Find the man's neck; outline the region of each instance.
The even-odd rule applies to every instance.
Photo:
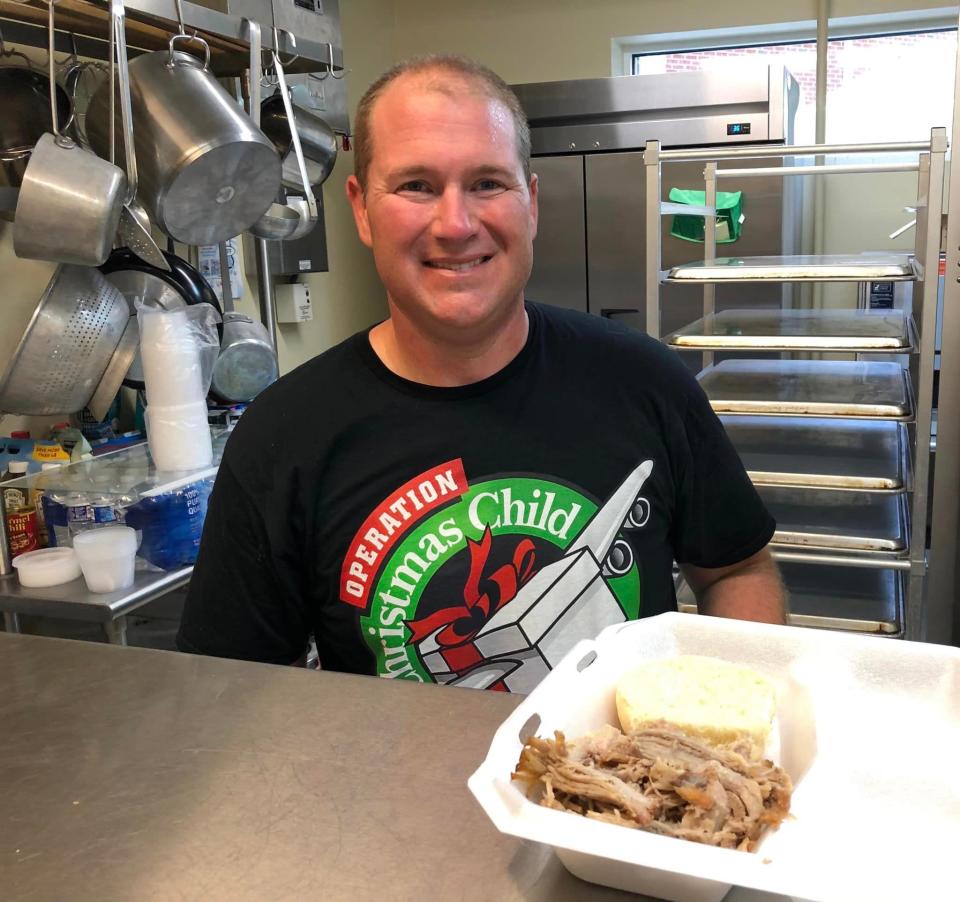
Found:
[[[476,383],[495,374],[512,361],[524,346],[527,338],[529,325],[526,311],[523,305],[519,305],[508,320],[490,333],[454,342],[427,335],[394,311],[391,317],[373,328],[369,336],[371,346],[383,364],[393,373],[403,378],[422,384],[440,387],[454,387]]]

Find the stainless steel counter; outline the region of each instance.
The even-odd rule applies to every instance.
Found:
[[[499,693],[412,684],[98,644],[0,633],[0,884],[3,900],[139,900],[425,900],[624,900],[638,897],[581,882],[567,873],[550,849],[500,835],[466,789],[466,779],[484,756],[492,733],[519,700]],[[727,902],[785,899],[735,888]]]

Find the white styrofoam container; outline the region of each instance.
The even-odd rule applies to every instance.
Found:
[[[960,899],[960,650],[956,648],[675,613],[606,628],[596,640],[580,642],[496,731],[486,758],[467,784],[499,831],[553,846],[566,868],[584,880],[678,902],[718,902],[732,884],[804,899],[844,902]],[[559,729],[571,740],[608,723],[618,725],[614,690],[621,676],[642,661],[681,654],[707,655],[750,666],[770,677],[778,687],[776,759],[796,784],[789,818],[752,853],[716,848],[605,823],[543,807],[525,798],[521,786],[510,780],[525,738],[533,734],[549,737]]]

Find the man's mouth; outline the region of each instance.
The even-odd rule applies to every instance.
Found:
[[[466,272],[490,260],[492,255],[482,255],[468,260],[428,260],[424,261],[424,265],[434,268],[458,272]]]

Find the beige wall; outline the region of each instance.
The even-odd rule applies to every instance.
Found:
[[[613,37],[816,19],[816,0],[640,0],[413,0],[396,0],[395,49],[398,57],[433,51],[459,52],[479,58],[512,83],[610,76],[611,41]],[[933,8],[945,5],[934,0],[833,0],[831,15],[841,17],[899,10]]]

